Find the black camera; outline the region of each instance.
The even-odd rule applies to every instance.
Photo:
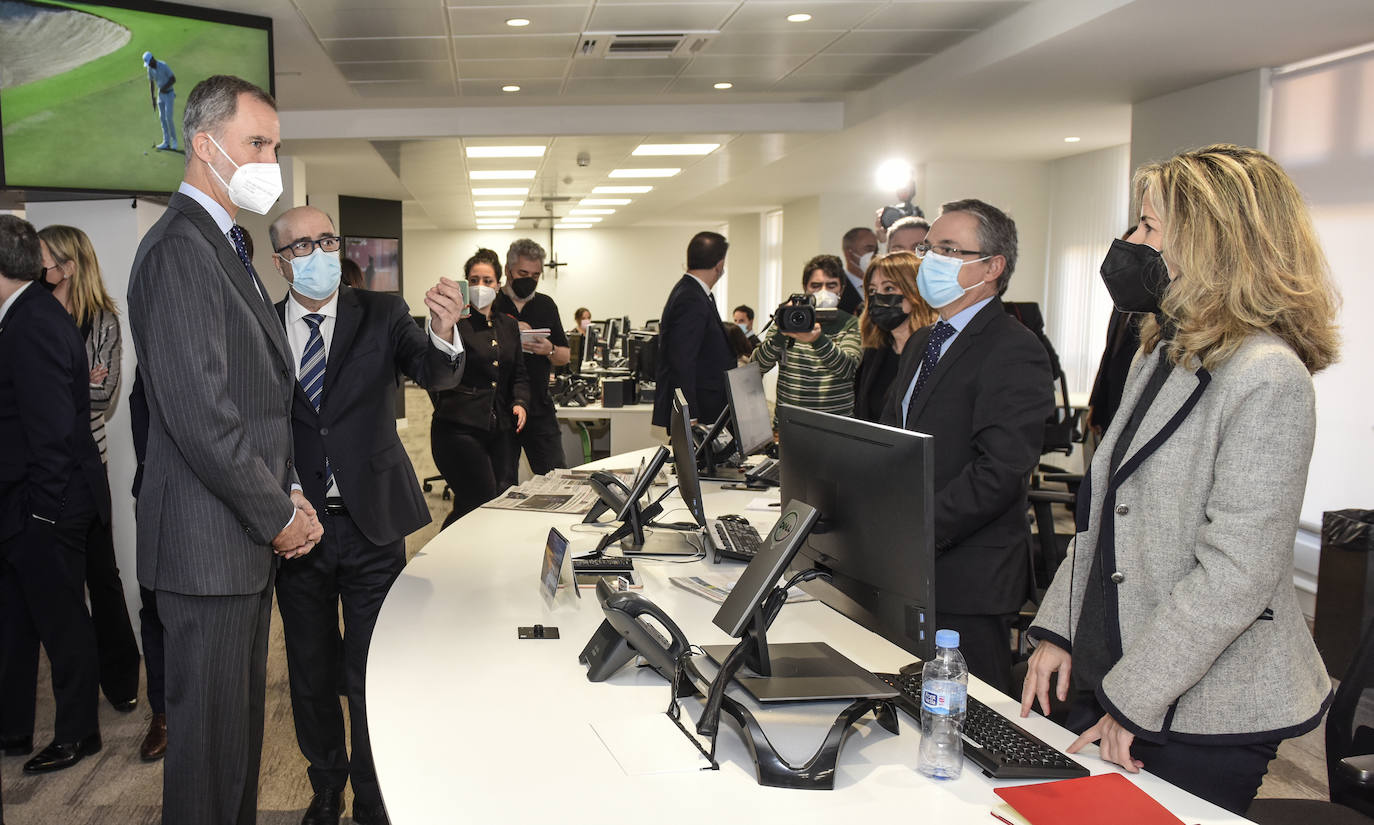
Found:
[[[786,333],[808,333],[812,331],[816,322],[816,311],[812,296],[804,293],[795,293],[779,307],[776,316],[776,321],[779,331]]]
[[[884,229],[888,229],[897,221],[907,216],[924,217],[922,210],[917,206],[913,205],[909,200],[902,203],[883,207],[880,217],[881,224]]]

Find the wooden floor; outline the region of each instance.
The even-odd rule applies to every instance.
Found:
[[[160,822],[161,763],[140,763],[136,752],[147,725],[148,709],[141,695],[138,709],[127,715],[118,713],[102,700],[99,717],[105,749],[71,769],[47,776],[32,777],[21,774],[24,757],[0,758],[0,778],[4,791],[4,822],[8,825],[154,825]],[[269,656],[266,723],[259,796],[259,825],[294,825],[299,822],[311,795],[304,762],[296,745],[290,705],[281,624],[274,608]],[[1284,743],[1259,793],[1264,797],[1325,798],[1327,793],[1322,727],[1308,735]],[[436,473],[429,449],[429,400],[414,387],[407,389],[408,424],[400,433],[417,471],[423,477]],[[53,703],[46,659],[41,666],[35,739],[40,747],[51,739]],[[440,498],[440,487],[426,497],[436,521],[408,539],[408,555],[412,555],[436,534],[449,505]]]

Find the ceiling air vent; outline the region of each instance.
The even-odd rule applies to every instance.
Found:
[[[575,55],[578,58],[627,59],[665,58],[671,57],[688,58],[693,57],[708,45],[718,32],[712,31],[692,31],[686,32],[584,33]]]

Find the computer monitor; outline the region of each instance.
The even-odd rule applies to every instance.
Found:
[[[584,334],[580,335],[581,343],[581,353],[579,373],[589,366],[594,368],[596,366],[595,355],[600,335],[597,330],[595,324],[590,324]]]
[[[782,501],[801,500],[820,510],[820,520],[791,564],[788,572],[816,567],[829,576],[806,583],[802,588],[830,607],[921,659],[933,657],[935,628],[933,509],[933,436],[787,405],[778,405]]]
[[[731,416],[731,428],[736,448],[742,458],[761,451],[773,442],[773,425],[764,390],[761,372],[754,364],[747,364],[727,371],[727,391]]]
[[[690,424],[691,413],[683,391],[675,388],[672,415],[670,422],[670,437],[678,491],[688,510],[701,528],[706,529],[706,520],[697,468],[696,449]]]
[[[583,358],[582,354],[583,350],[584,336],[580,331],[574,331],[567,334],[570,350],[570,354],[568,366],[568,370],[575,374],[579,374]]]

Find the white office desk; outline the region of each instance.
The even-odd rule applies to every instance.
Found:
[[[583,407],[561,406],[557,407],[557,418],[566,421],[593,420],[608,420],[610,427],[610,455],[620,455],[660,444],[660,440],[653,432],[651,423],[653,410],[653,403],[642,403],[616,408],[606,408],[597,403]],[[569,452],[564,445],[570,459],[581,455],[579,446],[577,452]]]
[[[576,657],[604,617],[592,589],[573,602],[565,594],[549,609],[538,592],[537,581],[547,529],[555,525],[579,547],[590,537],[571,530],[575,518],[479,508],[441,533],[407,566],[387,596],[374,632],[367,675],[369,724],[377,772],[390,819],[396,825],[435,825],[439,823],[603,823],[613,816],[644,819],[658,825],[701,821],[854,824],[879,817],[989,825],[998,784],[969,764],[956,782],[933,782],[915,771],[920,726],[899,711],[901,734],[894,737],[866,716],[841,750],[834,791],[788,790],[758,786],[750,758],[732,722],[722,719],[718,756],[722,770],[629,777],[591,728],[596,719],[661,713],[668,703],[668,686],[652,669],[628,666],[608,682],[590,683]],[[912,660],[908,654],[816,601],[785,606],[768,634],[771,641],[826,641],[867,668],[892,671]],[[710,622],[718,605],[670,584],[667,577],[722,569],[703,561],[684,565],[638,560],[646,594],[669,613],[695,645],[731,641]],[[778,706],[755,712],[779,751],[795,765],[810,757],[844,702]],[[1245,821],[1145,773],[1133,780],[1187,823],[1215,825]],[[774,516],[744,509],[754,492],[725,492],[708,482],[704,502],[709,515],[740,512],[764,532]],[[1035,715],[1022,724],[1056,747],[1065,748],[1075,736]],[[1017,714],[1017,704],[971,679],[970,692],[1007,715]],[[517,625],[558,626],[561,640],[518,641]],[[1113,770],[1090,749],[1079,757],[1095,774]],[[702,700],[688,697],[681,706],[695,720]],[[639,454],[615,457],[606,463],[633,466]],[[667,521],[687,517],[670,507]]]

